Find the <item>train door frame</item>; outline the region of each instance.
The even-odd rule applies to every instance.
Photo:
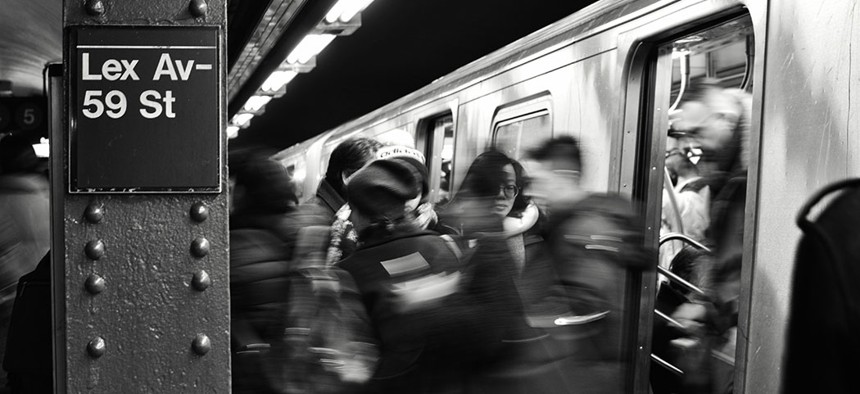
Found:
[[[436,125],[438,121],[448,118],[451,118],[451,125],[453,132],[452,138],[456,139],[457,135],[456,120],[456,110],[448,109],[422,118],[418,121],[415,132],[416,144],[416,148],[425,155],[425,165],[428,169],[429,198],[431,202],[438,203],[440,200],[443,158],[442,153],[444,149],[445,136],[444,129],[442,133],[437,132]],[[455,157],[452,151],[451,166],[449,177],[448,187],[449,199],[452,192],[451,187],[453,183],[454,176],[453,172]],[[452,106],[456,109],[456,103]]]
[[[622,84],[625,88],[623,135],[621,143],[621,174],[618,187],[622,194],[632,199],[647,222],[646,242],[655,247],[659,232],[659,211],[647,203],[660,194],[662,187],[665,143],[667,138],[664,132],[653,136],[653,130],[668,128],[668,112],[655,104],[669,102],[669,89],[655,89],[654,86],[671,86],[671,54],[662,56],[656,53],[659,47],[677,37],[721,24],[746,14],[752,21],[755,38],[755,53],[759,54],[753,64],[753,78],[758,84],[753,93],[754,100],[750,134],[750,156],[748,184],[745,207],[744,238],[739,318],[738,327],[748,328],[757,218],[755,214],[757,205],[760,139],[761,102],[764,77],[764,44],[766,40],[766,4],[751,4],[755,9],[746,6],[753,0],[700,4],[695,8],[685,1],[656,13],[642,24],[620,33],[618,37],[619,60],[624,71]],[[655,271],[646,271],[632,282],[638,282],[640,291],[628,297],[628,306],[639,310],[633,318],[638,320],[637,330],[627,338],[628,342],[635,341],[636,346],[625,347],[633,350],[633,392],[648,393],[650,389],[651,337],[657,275]],[[738,335],[734,377],[734,393],[745,392],[748,342],[744,335]],[[665,69],[668,63],[669,75],[658,75],[657,69]]]

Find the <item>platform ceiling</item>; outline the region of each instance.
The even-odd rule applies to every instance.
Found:
[[[254,119],[249,128],[240,132],[239,137],[230,141],[231,148],[261,145],[274,149],[282,149],[377,108],[427,84],[436,79],[513,41],[572,13],[594,1],[548,0],[376,0],[362,14],[362,26],[353,35],[337,38],[317,59],[317,66],[312,72],[301,75],[289,83],[287,95],[267,105],[267,113]],[[12,80],[14,96],[42,95],[42,71],[47,62],[62,60],[62,0],[4,0],[0,5],[0,80]],[[228,63],[232,66],[244,47],[253,41],[253,34],[271,2],[261,0],[228,0]],[[287,28],[283,40],[298,40],[303,34],[302,29]],[[299,26],[312,16],[303,15],[301,9],[292,22]],[[312,5],[335,0],[308,0],[303,10],[313,10]]]

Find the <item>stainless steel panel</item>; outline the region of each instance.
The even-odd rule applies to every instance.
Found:
[[[852,117],[851,99],[856,97],[860,82],[851,76],[860,71],[853,60],[856,56],[850,48],[860,41],[853,23],[860,13],[855,1],[843,0],[823,3],[796,1],[757,1],[750,4],[759,10],[767,5],[768,30],[762,101],[760,177],[756,255],[751,296],[748,360],[745,382],[747,392],[780,392],[781,380],[773,374],[781,368],[791,292],[794,256],[800,233],[794,222],[795,215],[813,191],[834,180],[860,174],[856,158],[856,122]]]

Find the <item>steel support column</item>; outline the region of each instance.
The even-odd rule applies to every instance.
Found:
[[[64,58],[65,100],[62,130],[52,130],[53,186],[53,255],[56,391],[114,393],[139,392],[229,392],[230,380],[228,210],[225,124],[226,0],[64,0]],[[70,170],[78,160],[98,160],[96,168],[110,169],[122,164],[113,159],[74,157],[74,148],[89,131],[94,120],[80,116],[97,111],[95,106],[82,106],[75,80],[81,80],[81,73],[106,71],[102,75],[106,84],[129,67],[132,61],[80,71],[80,45],[75,46],[81,31],[118,27],[132,32],[153,48],[166,29],[171,42],[188,30],[206,31],[217,46],[213,69],[197,66],[189,80],[197,84],[206,71],[212,73],[205,83],[216,92],[210,101],[218,104],[199,125],[174,131],[188,134],[186,150],[193,153],[171,164],[178,173],[202,160],[195,143],[204,139],[214,140],[205,151],[215,158],[207,190],[178,187],[174,184],[140,193],[133,185],[123,185],[115,190],[75,189]],[[98,120],[117,124],[117,133],[129,134],[125,125],[131,124],[145,132],[158,132],[141,116],[146,109],[142,93],[126,94],[130,105],[121,118]],[[147,84],[168,83],[169,72],[159,81],[153,82],[153,71],[141,60],[127,83],[110,85],[106,88],[151,89]],[[165,159],[162,149],[141,149],[136,160],[155,166]],[[110,51],[124,51],[103,47],[98,56],[125,57]],[[102,101],[108,110],[120,101],[115,95]],[[174,149],[172,142],[163,142],[164,150]],[[180,112],[179,97],[173,110]]]

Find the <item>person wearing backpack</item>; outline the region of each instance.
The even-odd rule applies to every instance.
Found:
[[[501,220],[487,212],[487,233],[479,241],[480,246],[466,259],[457,258],[460,250],[434,232],[420,229],[410,217],[411,202],[421,198],[420,175],[410,166],[398,160],[377,160],[356,173],[349,181],[347,188],[352,220],[358,233],[359,242],[356,251],[337,265],[354,279],[377,336],[380,353],[379,365],[366,388],[368,392],[395,393],[457,393],[466,391],[467,379],[488,360],[496,356],[506,326],[521,314],[514,284],[515,268],[503,236]]]
[[[529,323],[533,328],[544,328],[554,339],[572,366],[568,379],[572,380],[571,392],[606,393],[624,392],[622,339],[623,333],[625,283],[628,270],[640,270],[654,263],[655,256],[644,247],[642,229],[628,201],[616,196],[588,193],[579,185],[582,167],[579,143],[574,137],[561,137],[547,141],[529,153],[529,170],[532,180],[529,191],[534,201],[547,213],[548,221],[542,232],[545,240],[545,253],[556,282],[547,288],[544,294],[525,306]]]

